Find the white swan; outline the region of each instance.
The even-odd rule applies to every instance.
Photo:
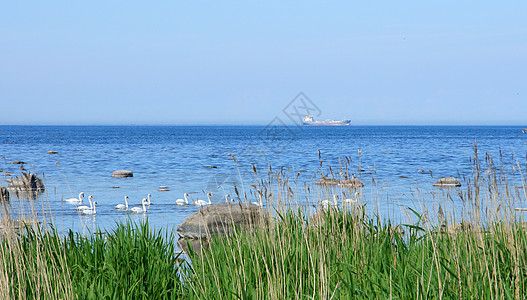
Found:
[[[354,198],[352,199],[343,199],[343,203],[347,204],[356,203],[358,202],[358,195],[360,194],[357,190],[354,195]]]
[[[259,197],[259,201],[252,202],[252,204],[257,205],[255,206],[263,207],[263,203],[262,196],[260,193],[258,193]]]
[[[146,205],[151,205],[152,203],[150,198],[151,196],[151,194],[148,194],[147,196]]]
[[[207,193],[208,202],[207,202],[204,200],[198,200],[194,201],[194,205],[197,206],[204,206],[212,204],[211,200],[210,199],[211,193],[209,193],[211,192]]]
[[[132,207],[134,208],[130,209],[130,213],[139,213],[146,212],[146,208],[147,202],[148,200],[145,198],[143,198],[142,203],[142,208],[140,207]]]
[[[95,215],[96,213],[96,206],[97,202],[95,200],[93,203],[93,208],[91,209],[84,210],[83,209],[82,214],[89,215]]]
[[[322,207],[325,209],[326,209],[332,206],[337,206],[338,204],[337,199],[338,197],[335,193],[333,196],[333,201],[327,200],[323,200],[321,203]]]
[[[231,198],[229,202],[229,198],[232,197],[228,194],[225,195],[225,200],[227,203],[232,202],[234,202],[234,198]]]
[[[84,196],[84,192],[83,192],[79,193],[79,194],[78,198],[74,198],[64,199],[65,202],[72,203],[80,203],[78,204],[82,203],[82,199]]]
[[[93,206],[91,199],[95,198],[94,197],[90,195],[88,198],[88,200],[90,204],[90,206],[89,207],[85,205],[81,205],[76,207],[77,212],[78,211],[90,210],[94,207]]]
[[[177,205],[187,205],[189,204],[188,202],[188,198],[187,200],[188,193],[184,193],[184,199],[177,199],[175,203]]]
[[[128,201],[129,197],[128,196],[124,196],[125,204],[117,204],[115,207],[115,209],[121,210],[126,209],[127,211],[128,207]]]

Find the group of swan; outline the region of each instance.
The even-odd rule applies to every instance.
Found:
[[[211,195],[212,197],[212,193],[208,192],[207,195],[208,201],[202,200],[195,200],[195,202],[192,198],[193,204],[193,205],[198,206],[204,206],[212,204],[210,197]],[[189,205],[188,197],[189,195],[188,193],[184,193],[184,199],[177,199],[175,203],[177,205]],[[226,200],[227,198],[228,194],[227,196],[226,194]]]
[[[321,205],[324,209],[328,209],[330,207],[337,207],[338,205],[338,200],[339,196],[335,194],[333,196],[333,201],[326,199],[328,200],[325,200],[321,201]],[[360,194],[359,192],[355,192],[354,197],[353,199],[349,198],[346,198],[342,200],[343,204],[347,204],[356,203],[358,202],[358,195]]]
[[[92,215],[96,214],[96,206],[97,202],[91,200],[95,198],[91,195],[87,198],[91,206],[82,205],[84,195],[84,191],[78,194],[78,198],[72,198],[64,199],[65,202],[77,205],[76,210],[81,213],[87,215]],[[151,197],[151,194],[148,194],[146,199],[144,197],[141,203],[143,207],[134,207],[129,211],[132,213],[137,213],[146,212],[146,206],[152,204],[150,197]],[[124,196],[125,204],[117,204],[114,209],[121,210],[128,210],[129,206],[128,202],[129,196]]]
[[[130,213],[142,213],[147,211],[146,205],[150,205],[151,204],[149,200],[149,198],[143,198],[142,202],[142,207],[134,207],[130,209]]]
[[[84,192],[80,192],[82,193],[79,193],[78,198],[74,198],[64,199],[64,201],[69,203],[76,204],[77,204],[76,210],[83,214],[89,215],[96,214],[96,206],[97,202],[95,201],[92,202],[92,199],[94,199],[94,197],[90,195],[88,198],[89,204],[90,202],[90,206],[82,205],[78,205],[83,202]]]
[[[83,202],[84,192],[80,192],[78,198],[63,199],[64,201],[72,204],[77,204],[76,210],[83,214],[90,215],[96,214],[96,206],[97,202],[91,200],[95,198],[91,195],[87,198],[91,206],[79,205]],[[124,204],[117,204],[115,207],[116,210],[125,210],[131,213],[139,213],[147,211],[147,206],[150,206],[152,204],[151,199],[151,194],[148,194],[147,197],[142,199],[140,207],[134,207],[129,210],[128,196],[124,196]],[[207,195],[208,201],[198,199],[194,201],[192,198],[193,205],[201,207],[206,206],[212,204],[211,197],[213,195],[211,191]],[[184,199],[177,199],[175,202],[176,205],[189,205],[188,197],[189,195],[188,193],[184,193]],[[252,204],[263,207],[262,195],[260,193],[259,197],[259,201],[252,202]],[[225,194],[225,202],[233,202],[234,200],[229,194]],[[324,200],[323,203],[326,202],[329,200]]]
[[[198,206],[204,206],[212,204],[210,197],[213,195],[210,191],[208,194],[207,192],[207,197],[208,201],[202,200],[195,200],[195,202],[192,198],[193,204],[193,205]],[[189,195],[188,193],[184,193],[184,199],[177,199],[175,202],[176,205],[189,205],[188,197]],[[233,202],[234,200],[229,194],[225,194],[225,202]]]
[[[137,213],[146,212],[147,210],[146,205],[150,206],[152,203],[150,198],[152,194],[147,194],[147,198],[143,198],[141,202],[142,207],[134,207],[129,210],[130,213]],[[128,210],[129,208],[128,200],[129,198],[128,196],[124,196],[125,204],[117,204],[114,209],[121,210]]]

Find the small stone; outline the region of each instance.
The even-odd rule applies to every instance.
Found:
[[[25,162],[21,161],[12,161],[11,164],[25,164]]]
[[[112,177],[119,178],[133,177],[133,172],[129,170],[117,170],[113,172]]]
[[[205,168],[213,168],[214,169],[218,167],[214,166],[205,166]]]
[[[117,186],[112,186],[111,188],[115,189],[119,189],[121,187]]]
[[[433,184],[433,186],[438,187],[447,187],[445,188],[452,187],[461,187],[461,184],[456,178],[452,177],[443,177],[436,181],[437,182]]]
[[[51,154],[58,154],[58,152],[56,151],[49,151],[46,153]]]
[[[170,191],[170,189],[158,189],[159,192],[165,192]]]

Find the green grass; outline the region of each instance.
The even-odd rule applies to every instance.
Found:
[[[231,237],[215,238],[211,244],[211,249],[202,257],[193,257],[196,283],[192,283],[203,298],[213,299],[226,298],[283,298],[294,299],[298,298],[315,299],[325,298],[434,299],[503,299],[523,297],[527,286],[527,271],[525,264],[527,257],[527,243],[524,230],[518,225],[496,228],[491,232],[460,231],[454,234],[426,232],[417,226],[406,227],[407,235],[401,236],[388,224],[382,224],[377,220],[364,220],[360,217],[335,212],[326,215],[326,223],[322,226],[312,226],[297,214],[288,214],[275,223],[271,230],[260,230]]]
[[[81,298],[102,299],[106,298],[111,299],[119,298],[128,299],[132,298],[153,299],[173,299],[181,297],[183,293],[179,272],[180,268],[175,253],[175,243],[172,235],[163,235],[159,232],[155,232],[145,223],[134,225],[127,223],[118,225],[116,229],[106,238],[99,235],[87,238],[71,233],[64,243],[66,251],[66,260],[70,268],[71,279],[74,293]]]
[[[136,224],[119,224],[115,230],[105,238],[99,235],[94,235],[86,238],[72,232],[66,237],[60,237],[54,229],[44,232],[28,228],[27,234],[2,240],[0,245],[4,268],[5,280],[10,281],[8,286],[3,286],[5,298],[21,298],[30,299],[41,298],[66,299],[177,299],[184,297],[181,279],[185,271],[177,261],[173,235],[164,235],[149,228],[148,223]]]
[[[105,299],[259,299],[267,298],[308,299],[332,298],[339,299],[362,298],[423,299],[518,299],[527,293],[527,241],[525,231],[521,225],[499,223],[485,231],[475,230],[460,231],[453,234],[426,231],[417,225],[403,227],[406,232],[403,236],[387,223],[337,211],[327,212],[324,225],[313,224],[298,212],[289,211],[267,227],[250,232],[240,232],[230,237],[214,237],[204,255],[191,254],[192,264],[177,262],[173,235],[153,231],[148,224],[121,224],[105,238],[100,236],[83,237],[73,233],[61,238],[54,230],[44,232],[31,230],[26,234],[10,240],[4,238],[1,243],[4,276],[10,276],[9,284],[2,286],[4,298]]]

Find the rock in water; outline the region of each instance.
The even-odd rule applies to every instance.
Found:
[[[46,153],[51,154],[58,154],[58,152],[56,151],[49,151]]]
[[[338,185],[341,186],[353,188],[359,188],[364,186],[364,185],[359,179],[353,178],[352,179],[340,181]]]
[[[434,183],[433,186],[440,187],[461,187],[461,184],[456,178],[452,177],[444,177],[442,178],[441,178]]]
[[[340,180],[332,178],[328,178],[324,177],[323,178],[317,181],[316,184],[319,185],[336,185],[346,187],[355,188],[359,188],[364,186],[364,184],[359,180],[355,178],[354,178],[347,180]]]
[[[319,185],[337,185],[341,182],[339,180],[331,178],[327,178],[323,177],[323,178],[317,181],[316,184]]]
[[[45,190],[45,187],[41,179],[34,174],[29,173],[25,173],[21,176],[13,179],[8,179],[9,184],[7,189],[22,191],[36,191],[41,192]]]
[[[188,217],[183,223],[178,226],[177,231],[180,236],[184,238],[194,239],[207,238],[213,235],[229,235],[233,233],[235,227],[239,229],[250,229],[260,225],[268,219],[268,212],[258,206],[251,203],[227,203],[223,203],[215,204],[208,206],[202,208],[197,212]]]
[[[112,177],[119,178],[133,177],[133,172],[129,170],[117,170],[113,172]]]
[[[0,186],[0,201],[9,201],[10,196],[9,193],[9,192],[5,186]]]

